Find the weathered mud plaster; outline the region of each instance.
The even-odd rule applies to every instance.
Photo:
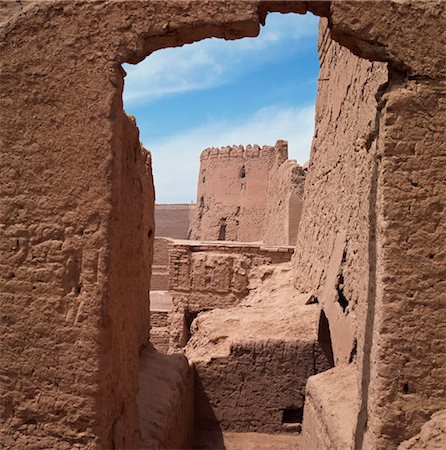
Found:
[[[387,69],[384,63],[371,63],[356,56],[330,38],[326,20],[321,20],[319,39],[320,72],[316,110],[316,125],[304,195],[304,209],[296,249],[295,284],[302,292],[313,292],[318,298],[330,323],[334,354],[336,363],[348,363],[354,350],[357,336],[362,331],[358,321],[363,325],[360,308],[367,304],[370,212],[369,208],[373,166],[376,157],[375,132],[375,122],[378,104],[375,97],[387,79]]]
[[[398,450],[443,450],[446,446],[446,410],[442,410],[434,414],[429,421],[424,424],[419,434],[408,440],[403,442],[398,448]]]
[[[267,11],[302,12],[309,10],[328,16],[332,37],[360,57],[389,63],[390,82],[378,112],[376,184],[370,205],[371,225],[370,281],[363,346],[358,343],[358,355],[365,354],[359,366],[361,409],[356,434],[356,448],[388,449],[415,435],[434,411],[445,407],[445,304],[444,201],[445,144],[446,4],[441,1],[334,2],[146,1],[63,2],[58,0],[5,9],[0,30],[0,126],[2,194],[0,214],[2,239],[1,330],[2,409],[1,440],[3,447],[70,448],[77,446],[139,446],[135,399],[138,349],[142,342],[143,326],[126,327],[146,299],[145,280],[124,280],[131,268],[121,266],[127,251],[119,248],[123,239],[138,252],[152,239],[130,206],[135,198],[143,199],[132,167],[136,153],[120,139],[127,127],[121,100],[123,75],[119,64],[140,61],[156,49],[180,45],[207,37],[237,38],[256,35]],[[148,258],[138,253],[132,274],[145,273]]]
[[[190,224],[194,216],[195,208],[196,204],[155,204],[155,220],[156,224],[155,235],[158,237],[165,237],[177,239],[187,239],[189,234]]]
[[[240,145],[206,149],[201,154],[197,193],[197,206],[191,227],[190,238],[198,240],[220,240],[250,242],[263,242],[269,245],[294,245],[296,240],[298,224],[300,220],[305,177],[305,171],[293,160],[288,160],[288,141],[278,140],[274,146],[249,145],[245,147]]]
[[[186,347],[186,354],[195,367],[196,391],[196,406],[195,410],[197,431],[217,429],[248,432],[252,431],[273,433],[296,432],[300,425],[305,396],[305,385],[308,377],[331,367],[324,354],[318,341],[318,327],[319,309],[317,304],[308,304],[308,295],[302,294],[292,286],[292,264],[285,263],[272,266],[261,266],[256,269],[257,287],[252,289],[248,297],[235,306],[224,309],[217,308],[199,315],[192,325],[192,336]],[[292,419],[286,417],[291,411]]]
[[[1,106],[2,185],[1,223],[2,243],[1,324],[2,418],[0,443],[5,448],[66,448],[95,446],[105,448],[139,448],[140,438],[136,401],[139,350],[148,336],[149,245],[153,238],[153,228],[145,208],[153,204],[153,188],[139,176],[143,166],[136,131],[122,111],[123,74],[119,63],[140,60],[155,49],[213,35],[231,37],[257,34],[256,4],[112,1],[106,2],[47,2],[34,5],[6,22],[0,31],[1,73]]]
[[[173,303],[170,325],[170,350],[182,348],[187,343],[191,322],[199,312],[210,310],[216,308],[226,308],[237,304],[248,295],[253,279],[252,271],[260,265],[277,264],[290,261],[294,250],[292,246],[276,247],[265,247],[259,244],[251,243],[223,242],[206,242],[173,240],[169,252],[169,290]]]

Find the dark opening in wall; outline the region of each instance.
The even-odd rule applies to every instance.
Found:
[[[239,173],[240,178],[245,178],[246,174],[246,171],[245,166],[242,166]]]
[[[219,241],[223,241],[226,240],[226,219],[221,219],[220,224],[219,234],[218,239]]]
[[[283,410],[282,421],[283,424],[301,424],[303,420],[303,407],[298,407],[300,408],[291,408],[285,409]]]
[[[344,278],[342,274],[340,274],[338,278],[336,286],[337,296],[337,300],[343,311],[344,313],[349,303],[348,299],[345,297],[344,292]]]
[[[201,196],[199,201],[198,210],[198,214],[200,221],[203,215],[204,209],[204,198],[205,197]]]
[[[188,342],[191,336],[191,327],[192,323],[198,315],[200,313],[197,311],[191,311],[187,310],[185,311],[184,322],[186,341],[184,344],[185,346],[187,342]]]
[[[332,345],[331,335],[328,320],[323,310],[321,310],[320,318],[319,323],[318,338],[319,344],[327,360],[331,367],[334,367],[334,359]]]

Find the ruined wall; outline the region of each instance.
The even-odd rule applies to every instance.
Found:
[[[200,240],[261,241],[271,245],[283,245],[294,244],[297,233],[297,225],[300,219],[300,209],[304,183],[304,172],[296,162],[288,160],[288,145],[286,141],[278,140],[274,147],[268,146],[239,146],[205,149],[200,156],[200,169],[197,193],[197,206],[191,230],[191,238]],[[294,225],[291,229],[290,222]]]
[[[2,392],[3,422],[0,442],[4,448],[68,448],[106,441],[121,445],[126,441],[132,446],[139,445],[136,404],[139,349],[148,341],[149,314],[148,289],[152,254],[149,237],[153,227],[153,191],[150,154],[141,148],[138,131],[131,119],[123,115],[120,126],[114,129],[115,157],[111,166],[105,148],[95,147],[97,156],[75,152],[76,145],[97,145],[95,139],[84,142],[81,135],[54,132],[49,146],[46,131],[30,130],[19,139],[7,134],[3,138],[12,145],[8,160],[10,182],[5,185],[2,206],[2,264],[3,268],[1,333],[2,375],[8,389]],[[69,114],[77,114],[85,132],[95,136],[94,126],[82,108],[83,96],[73,99],[60,91],[44,103],[37,101],[27,107],[26,114],[38,114],[42,121],[59,102],[64,102]],[[96,414],[97,398],[101,399],[101,414]],[[39,204],[40,216],[32,213],[34,204]],[[90,96],[92,87],[87,84],[82,92]],[[6,92],[14,85],[4,82]],[[107,350],[98,358],[101,347]],[[103,114],[98,104],[97,114]],[[112,233],[114,241],[107,241]]]
[[[288,160],[288,146],[286,141],[278,141],[275,146],[275,158],[269,173],[265,210],[263,242],[267,245],[295,245],[301,215],[306,171],[294,160]]]
[[[151,273],[151,284],[150,289],[153,291],[164,290],[168,290],[169,278],[169,251],[171,240],[166,238],[155,237],[154,244],[154,252],[153,263]]]
[[[168,237],[178,239],[187,239],[189,233],[190,225],[193,219],[195,210],[195,204],[155,204],[155,222],[156,224],[155,235],[161,237]]]
[[[317,108],[317,123],[296,255],[296,287],[316,292],[330,322],[336,359],[338,363],[357,359],[359,391],[358,421],[353,433],[352,448],[377,449],[396,448],[401,441],[416,434],[432,413],[444,407],[445,366],[444,348],[445,324],[442,320],[444,292],[440,244],[439,234],[444,232],[444,184],[439,181],[444,175],[446,164],[444,156],[444,133],[440,129],[446,118],[443,99],[445,74],[440,61],[444,61],[444,38],[437,41],[432,33],[440,16],[445,19],[445,6],[440,2],[429,4],[406,2],[404,6],[393,3],[367,3],[367,19],[357,22],[353,16],[364,12],[363,7],[350,2],[332,4],[331,19],[333,36],[358,54],[389,62],[387,78],[383,65],[358,59],[324,38],[322,28],[320,47],[322,59]],[[428,39],[432,39],[435,49],[427,56]],[[359,42],[353,39],[361,34]]]
[[[275,264],[289,261],[294,251],[293,247],[265,247],[253,244],[228,242],[220,244],[216,243],[189,241],[173,241],[169,254],[169,291],[173,299],[173,310],[171,316],[171,347],[183,347],[187,341],[190,323],[199,312],[215,308],[224,308],[237,304],[249,293],[250,274],[253,268],[266,264]]]
[[[195,218],[191,230],[191,239],[204,240],[261,241],[263,236],[263,227],[269,169],[273,161],[274,155],[273,147],[266,146],[262,147],[248,145],[246,149],[242,146],[224,147],[220,149],[213,148],[204,150],[200,157],[200,169],[197,193],[197,206]]]
[[[117,295],[129,302],[136,290],[112,278],[119,277],[119,246],[113,237],[127,235],[118,229],[119,191],[127,189],[115,177],[124,150],[118,136],[126,122],[121,103],[123,62],[136,63],[156,49],[184,44],[207,37],[237,38],[256,35],[268,11],[313,12],[329,17],[332,37],[360,57],[388,62],[391,82],[383,90],[374,135],[358,136],[357,145],[373,153],[374,137],[379,146],[369,200],[370,234],[367,339],[358,340],[358,361],[364,353],[360,391],[361,410],[356,431],[357,448],[389,449],[418,432],[431,413],[444,408],[446,337],[444,317],[445,153],[446,5],[443,1],[371,2],[286,2],[116,1],[70,3],[66,1],[40,2],[3,23],[0,29],[0,104],[2,269],[1,300],[1,443],[3,447],[71,448],[100,445],[106,447],[134,444],[134,426],[122,427],[122,404],[133,410],[133,365],[119,365],[111,387],[103,381],[110,376],[112,355],[122,355],[126,340],[108,331],[120,312]],[[326,172],[313,175],[329,179],[343,166],[328,157]],[[344,133],[348,135],[362,120],[361,109],[356,111]],[[312,285],[319,284],[309,262],[304,265]],[[342,215],[321,212],[319,223]],[[318,235],[307,226],[307,243]],[[335,204],[346,194],[338,189]],[[132,385],[121,391],[122,380]],[[364,84],[365,100],[371,84]],[[109,286],[120,288],[113,295]],[[339,80],[333,92],[344,84]]]
[[[328,369],[330,364],[325,357],[318,340],[319,305],[308,303],[309,295],[299,293],[292,285],[292,263],[258,267],[255,271],[259,282],[250,291],[248,296],[236,305],[228,308],[217,308],[199,315],[191,327],[192,336],[186,347],[186,354],[195,366],[196,390],[196,417],[197,431],[219,427],[224,430],[272,433],[295,433],[300,430],[306,382],[309,376]]]
[[[194,389],[193,370],[184,355],[180,354],[166,355],[156,351],[150,346],[141,353],[138,402],[142,442],[141,449],[157,449],[161,450],[182,449],[191,449],[194,411]],[[118,447],[126,450],[130,447]]]
[[[153,224],[148,223],[146,210],[154,201],[144,192],[148,184],[139,177],[143,164],[135,134],[122,109],[123,72],[119,65],[125,61],[137,62],[155,49],[208,36],[233,37],[256,34],[259,28],[255,5],[203,4],[199,3],[119,1],[69,3],[55,1],[36,3],[24,13],[12,17],[0,27],[1,88],[0,92],[1,198],[0,214],[2,250],[1,319],[1,408],[0,441],[3,448],[64,448],[100,446],[104,448],[138,448],[140,444],[136,410],[137,370],[139,349],[147,335],[148,317],[147,313],[149,261],[147,246],[153,234]],[[189,27],[188,36],[173,33],[165,39],[160,38],[166,23],[179,29]],[[191,26],[202,14],[213,26],[200,31]]]
[[[376,95],[380,86],[388,79],[385,64],[371,63],[356,56],[330,39],[325,20],[321,20],[319,44],[320,70],[316,114],[316,128],[311,152],[310,167],[306,182],[303,210],[296,250],[296,286],[304,292],[313,292],[318,298],[329,320],[335,360],[339,363],[346,363],[353,357],[358,337],[358,327],[357,320],[361,321],[359,333],[364,325],[364,316],[357,309],[366,304],[368,295],[370,199],[373,173],[373,157],[377,150],[373,140],[377,108]]]
[[[100,386],[102,394],[106,399],[110,392],[117,392],[102,406],[101,425],[105,440],[110,441],[117,448],[133,448],[141,444],[136,401],[138,390],[139,353],[149,342],[149,298],[151,265],[153,256],[154,205],[154,191],[150,153],[141,147],[139,140],[139,132],[134,122],[126,117],[123,128],[115,130],[115,135],[123,150],[115,160],[112,190],[114,206],[111,218],[110,232],[113,237],[110,243],[109,297],[106,309],[106,324],[104,328],[103,342],[107,348],[114,349],[102,359],[99,369],[102,375]]]

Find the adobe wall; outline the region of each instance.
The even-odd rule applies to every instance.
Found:
[[[296,250],[296,287],[304,292],[312,292],[317,296],[330,324],[335,363],[348,363],[356,350],[356,343],[364,325],[364,307],[368,298],[369,226],[370,195],[376,146],[373,137],[376,130],[375,118],[377,111],[376,96],[380,87],[387,81],[387,69],[385,63],[371,63],[354,55],[348,50],[330,39],[325,20],[321,20],[319,43],[320,69],[316,113],[316,127],[313,141],[302,216]]]
[[[286,141],[277,141],[275,148],[275,157],[269,172],[265,209],[263,238],[262,239],[265,245],[296,245],[299,224],[301,217],[306,171],[294,160],[288,160],[288,146]]]
[[[0,28],[1,89],[0,96],[1,187],[2,191],[0,214],[2,250],[1,261],[1,350],[0,441],[3,448],[72,448],[76,446],[98,448],[139,448],[140,439],[136,405],[138,357],[140,348],[148,336],[149,246],[153,240],[153,224],[149,217],[153,212],[153,188],[140,176],[143,166],[136,131],[124,114],[122,104],[123,72],[119,65],[125,61],[137,62],[155,49],[213,35],[230,38],[257,34],[259,26],[255,4],[203,4],[199,3],[119,1],[69,3],[56,1],[32,4],[19,15],[13,15]],[[199,30],[194,26],[203,16],[208,25]],[[168,23],[175,31],[163,38]]]
[[[237,146],[207,149],[203,151],[200,157],[200,168],[197,192],[197,207],[194,221],[191,230],[191,239],[200,240],[220,240],[254,242],[262,240],[263,233],[264,215],[268,181],[269,169],[274,159],[274,148],[269,146],[247,145],[246,149],[242,146]]]
[[[145,301],[136,288],[145,282],[119,280],[125,255],[121,237],[125,236],[136,251],[149,233],[143,226],[132,231],[121,229],[120,220],[134,222],[135,210],[126,220],[124,200],[140,198],[138,180],[125,178],[138,159],[124,161],[123,137],[127,121],[122,109],[122,62],[137,63],[156,49],[180,45],[208,37],[236,38],[257,35],[268,11],[312,12],[329,17],[331,37],[360,57],[389,63],[389,82],[380,92],[374,132],[370,136],[370,148],[376,145],[368,207],[369,224],[368,299],[365,314],[365,340],[358,339],[358,355],[364,354],[360,368],[360,411],[356,434],[356,448],[390,449],[416,434],[434,411],[445,408],[446,326],[444,320],[445,167],[446,91],[446,5],[443,1],[371,2],[229,2],[173,1],[165,2],[115,1],[70,3],[58,1],[38,3],[4,21],[0,29],[1,89],[0,94],[1,190],[2,276],[0,304],[3,315],[1,349],[2,393],[1,442],[3,447],[72,448],[77,444],[85,446],[137,446],[133,419],[134,357],[142,328],[135,332],[115,328],[121,313],[133,315],[137,307],[122,312],[124,302]],[[142,256],[131,260],[136,275],[147,268]],[[327,176],[338,166],[329,164]],[[131,356],[125,361],[124,348]],[[356,114],[351,124],[362,118]],[[319,221],[332,219],[326,214]],[[77,281],[81,273],[82,287]]]
[[[156,222],[155,236],[160,237],[167,237],[177,239],[187,239],[189,234],[190,225],[193,219],[195,210],[195,204],[155,204],[155,224]]]
[[[332,4],[332,35],[358,54],[389,61],[388,76],[384,65],[360,60],[326,38],[323,25],[320,43],[321,69],[318,93],[316,127],[296,254],[296,287],[315,292],[329,319],[337,364],[357,360],[360,397],[358,419],[353,435],[352,448],[377,449],[396,448],[400,442],[416,433],[433,412],[444,407],[445,368],[444,345],[437,339],[446,333],[444,322],[439,318],[446,311],[438,306],[444,298],[440,258],[439,236],[446,223],[439,218],[444,209],[440,179],[445,174],[444,132],[440,132],[439,124],[446,121],[443,102],[437,100],[444,87],[444,75],[436,59],[445,57],[442,51],[427,57],[420,43],[425,37],[414,37],[418,28],[434,30],[434,7],[445,17],[444,4],[427,5],[415,4],[367,3],[369,21],[373,17],[374,28],[367,28],[364,18],[355,25],[353,16],[365,7],[346,2]],[[364,35],[364,40],[352,44],[353,30]],[[372,45],[373,37],[383,45]],[[409,19],[417,14],[416,24]],[[436,112],[428,120],[429,110]]]
[[[300,219],[301,206],[304,184],[304,172],[297,162],[288,160],[288,145],[286,141],[278,140],[274,147],[270,146],[237,146],[205,149],[200,156],[200,169],[197,193],[197,206],[194,220],[191,227],[191,239],[204,240],[222,240],[248,242],[264,242],[269,245],[294,245],[297,232],[297,226],[290,227],[290,223],[297,225]]]
[[[126,118],[125,127],[115,131],[115,137],[123,148],[122,152],[115,160],[112,190],[113,208],[110,220],[110,232],[113,237],[110,242],[108,283],[109,287],[109,296],[106,300],[103,320],[105,321],[101,343],[111,350],[103,357],[99,367],[101,377],[99,394],[108,401],[102,405],[101,426],[104,440],[111,442],[115,448],[131,448],[140,445],[140,434],[136,401],[138,390],[139,355],[141,350],[149,343],[149,306],[150,274],[153,255],[154,205],[154,191],[150,153],[142,147],[139,141],[139,132],[134,121]],[[115,396],[110,396],[110,392],[115,392]]]
[[[169,253],[169,291],[173,300],[173,310],[171,314],[171,348],[181,348],[186,344],[188,337],[190,322],[199,312],[216,308],[225,308],[238,304],[249,292],[250,278],[252,270],[260,265],[280,263],[290,261],[295,248],[286,246],[278,247],[266,247],[259,244],[249,243],[183,241],[177,240],[172,243]]]
[[[153,291],[160,291],[168,290],[169,274],[168,275],[169,267],[169,249],[171,244],[171,240],[167,238],[155,237],[154,242],[154,251],[153,262],[151,270],[151,284],[150,289]]]
[[[34,129],[20,136],[4,134],[5,141],[10,143],[9,178],[3,178],[2,227],[2,299],[1,345],[3,385],[1,400],[2,408],[0,441],[3,448],[65,448],[82,447],[106,441],[121,447],[126,441],[132,446],[139,446],[136,403],[139,349],[148,342],[149,319],[149,276],[152,253],[149,237],[154,228],[153,215],[153,190],[150,154],[139,144],[139,132],[131,119],[122,114],[121,125],[114,130],[115,156],[112,165],[105,148],[95,147],[96,157],[75,150],[99,143],[93,139],[84,140],[84,136],[97,136],[95,126],[88,116],[77,114],[84,133],[72,135],[56,130],[48,144],[45,128],[40,134]],[[84,100],[81,95],[74,100],[61,94],[59,101],[67,103],[67,113],[75,115]],[[36,102],[26,107],[26,114],[38,114],[43,124],[49,104]],[[107,402],[100,401],[101,409],[97,415],[98,401],[107,397]],[[3,83],[5,91],[12,88],[11,83]],[[88,83],[83,92],[90,95]],[[97,163],[102,158],[110,164]],[[98,357],[101,347],[105,353]],[[99,104],[97,114],[102,114]],[[110,242],[109,235],[116,237]]]

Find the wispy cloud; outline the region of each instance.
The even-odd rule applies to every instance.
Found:
[[[302,16],[290,15],[282,17],[276,14],[268,16],[266,27],[262,29],[259,38],[250,38],[234,41],[226,41],[219,39],[209,39],[179,48],[168,48],[154,53],[139,64],[134,66],[127,64],[124,67],[127,73],[125,81],[124,102],[128,105],[142,102],[147,103],[158,99],[166,95],[210,88],[233,82],[237,78],[247,70],[277,57],[277,52],[283,51],[283,42],[287,41],[287,47],[297,48],[301,45],[305,45],[305,40],[316,35],[317,31],[317,19]]]
[[[308,160],[314,124],[314,104],[299,108],[282,108],[274,105],[260,109],[242,123],[224,121],[214,122],[165,138],[152,139],[148,136],[142,135],[143,143],[152,151],[156,192],[156,201],[162,203],[188,202],[195,201],[199,166],[199,156],[202,150],[211,146],[217,147],[235,144],[246,144],[273,145],[279,139],[286,139],[289,143],[289,155],[291,159],[296,159],[302,164]]]

